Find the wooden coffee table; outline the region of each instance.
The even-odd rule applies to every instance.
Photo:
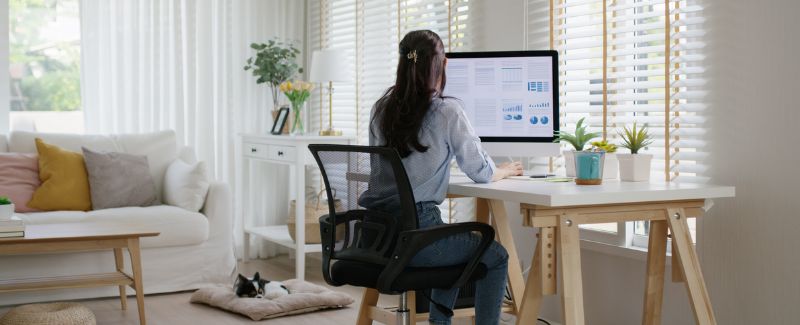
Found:
[[[160,232],[144,231],[133,225],[98,223],[71,223],[67,224],[27,225],[24,238],[0,238],[0,254],[13,254],[18,255],[42,253],[62,253],[112,249],[115,255],[116,272],[81,275],[20,279],[0,279],[0,293],[49,289],[79,288],[105,286],[118,286],[122,310],[127,309],[126,286],[130,286],[135,290],[140,324],[145,325],[146,321],[144,309],[140,243],[140,237],[158,236]],[[128,249],[132,267],[132,276],[124,272],[123,249]]]

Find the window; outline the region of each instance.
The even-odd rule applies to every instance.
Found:
[[[9,0],[9,51],[10,117],[12,129],[34,130],[48,132],[58,132],[79,133],[83,131],[83,119],[81,111],[80,78],[80,21],[78,0]]]
[[[528,12],[529,44],[542,44],[540,28],[549,25],[549,46],[558,51],[560,63],[562,129],[571,129],[579,119],[585,118],[591,129],[602,133],[604,139],[619,143],[618,131],[635,123],[648,126],[656,141],[643,152],[654,155],[651,179],[678,182],[706,182],[704,161],[706,157],[704,136],[706,125],[704,114],[705,105],[702,9],[698,0],[528,0]],[[583,238],[619,245],[646,244],[649,226],[646,222],[591,225],[583,227]],[[547,23],[541,10],[543,6],[550,9]],[[694,219],[690,219],[690,227],[695,230]],[[560,159],[555,166],[564,165]]]
[[[370,110],[375,102],[394,81],[397,63],[399,39],[407,32],[419,29],[430,29],[440,35],[448,52],[468,48],[470,43],[469,32],[469,2],[465,0],[323,0],[309,2],[308,15],[308,56],[316,49],[331,48],[341,48],[348,52],[348,63],[354,71],[355,79],[352,83],[336,83],[333,98],[333,117],[334,127],[343,131],[345,135],[356,136],[360,144],[366,144],[368,140]],[[318,89],[312,97],[309,106],[311,113],[310,121],[316,131],[327,126],[327,89]],[[448,200],[441,206],[443,215],[455,218],[454,214],[474,215],[474,200],[467,199]]]

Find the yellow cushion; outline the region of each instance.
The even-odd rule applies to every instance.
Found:
[[[87,211],[91,209],[91,199],[88,178],[82,154],[65,150],[53,145],[47,144],[37,137],[35,141],[39,157],[39,177],[42,183],[40,187],[36,190],[28,204],[31,208],[48,211],[61,210],[76,210]]]

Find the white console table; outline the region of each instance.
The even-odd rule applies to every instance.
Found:
[[[296,200],[296,231],[295,236],[297,243],[305,243],[305,211],[306,189],[305,166],[316,166],[316,162],[308,149],[308,144],[355,144],[355,137],[333,136],[306,136],[243,134],[240,137],[240,143],[242,163],[240,168],[247,168],[252,173],[254,166],[253,162],[265,162],[273,164],[286,165],[290,167],[290,182],[288,190],[292,199]],[[246,262],[250,252],[249,245],[251,236],[265,240],[295,250],[296,278],[303,281],[305,270],[305,253],[321,252],[321,244],[296,244],[289,235],[287,225],[259,226],[254,226],[251,221],[251,214],[242,208],[242,222],[244,230],[244,248],[243,261]],[[239,188],[240,207],[250,207],[248,200],[252,197],[256,199],[271,199],[259,195],[254,189],[250,181],[242,177],[243,173],[239,172],[236,177]],[[290,204],[286,202],[274,202],[274,204]]]

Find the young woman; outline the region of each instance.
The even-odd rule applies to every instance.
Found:
[[[445,69],[447,62],[442,41],[436,33],[426,30],[409,32],[399,44],[400,54],[395,84],[377,101],[373,109],[370,127],[370,145],[385,146],[396,149],[400,153],[414,193],[420,229],[443,224],[438,206],[444,201],[450,174],[450,161],[455,158],[461,170],[475,182],[484,183],[514,175],[521,175],[522,168],[519,162],[497,166],[483,149],[458,100],[441,95],[446,82]],[[496,325],[499,321],[501,305],[504,298],[507,274],[508,255],[502,246],[494,242],[480,261],[488,267],[488,275],[476,283],[476,322],[480,325]],[[441,240],[422,250],[412,261],[412,265],[426,267],[454,265],[465,263],[472,257],[479,242],[478,235],[465,233]],[[459,289],[432,291],[432,300],[452,308]],[[433,324],[450,324],[451,320],[432,305],[429,322]]]

